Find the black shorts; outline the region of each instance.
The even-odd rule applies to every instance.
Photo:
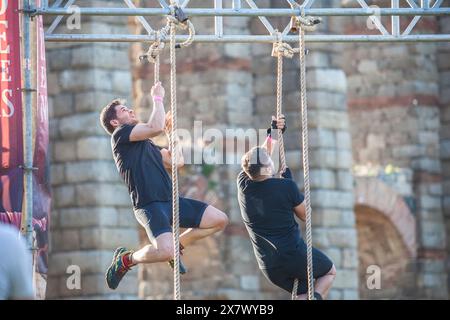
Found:
[[[291,293],[293,288],[294,280],[296,277],[299,281],[297,294],[303,294],[307,293],[307,261],[306,244],[303,243],[298,250],[287,259],[282,260],[286,262],[280,266],[261,270],[268,280],[277,286]],[[333,265],[332,261],[322,252],[315,248],[312,249],[313,261],[313,278],[316,279],[326,275],[331,269]]]
[[[151,241],[162,233],[168,232],[172,232],[172,225],[173,221],[172,210],[172,201],[166,202],[153,202],[142,208],[136,209],[134,211],[135,216],[138,221],[145,229],[150,241]],[[208,204],[197,200],[180,197],[179,200],[179,215],[180,227],[185,228],[198,228],[199,226],[205,210],[207,208]]]

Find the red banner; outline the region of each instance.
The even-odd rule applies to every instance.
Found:
[[[18,1],[0,1],[0,63],[2,71],[0,80],[1,84],[0,133],[0,144],[1,148],[0,159],[1,163],[0,174],[0,195],[1,199],[0,206],[0,222],[4,222],[12,224],[20,229],[20,219],[22,208],[23,186],[23,171],[20,167],[23,163],[23,137],[22,120],[21,73]]]

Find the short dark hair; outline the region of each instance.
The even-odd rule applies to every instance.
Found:
[[[268,166],[270,156],[268,154],[266,149],[261,147],[254,147],[243,156],[242,161],[242,167],[245,173],[252,179],[258,178],[261,174],[261,168]]]
[[[105,130],[105,131],[111,135],[114,131],[115,128],[110,124],[111,120],[113,120],[117,118],[116,107],[125,103],[125,101],[121,99],[114,99],[107,105],[103,108],[100,114],[100,121],[102,126]]]

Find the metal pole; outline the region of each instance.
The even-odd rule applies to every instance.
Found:
[[[223,17],[221,16],[215,16],[215,35],[220,38],[223,36]],[[215,9],[222,9],[223,7],[223,5],[222,0],[214,0],[214,5]]]
[[[391,16],[392,31],[392,35],[396,37],[398,37],[400,34],[400,17],[398,16]],[[399,8],[399,0],[391,0],[391,5],[393,9],[395,9]]]
[[[240,10],[241,8],[241,0],[233,0],[232,5],[232,9],[235,10]]]
[[[33,241],[32,237],[33,231],[32,221],[33,213],[33,150],[32,142],[33,142],[32,132],[33,120],[32,97],[32,82],[31,75],[32,71],[31,50],[31,17],[25,13],[23,16],[23,37],[24,59],[23,63],[24,73],[24,85],[23,92],[24,99],[23,115],[24,119],[23,123],[24,127],[24,190],[25,194],[22,213],[21,230],[26,239],[27,245],[30,250],[33,248]],[[25,9],[30,7],[30,3],[33,0],[23,0],[23,8]]]
[[[374,15],[389,16],[395,15],[398,16],[413,16],[417,15],[426,16],[433,16],[450,15],[450,8],[432,8],[428,9],[418,8],[400,8],[396,9],[390,8],[369,8],[317,8],[305,9],[305,15],[320,16],[370,16]],[[302,14],[299,10],[289,9],[242,9],[238,10],[234,9],[197,9],[187,8],[183,11],[189,16],[247,16],[252,17],[263,16],[267,17],[272,16],[294,16]],[[170,9],[164,8],[91,8],[84,7],[80,9],[80,14],[88,16],[92,15],[99,16],[158,16],[170,14]],[[71,15],[70,11],[60,8],[50,8],[48,9],[34,8],[31,13],[41,15]]]
[[[395,37],[391,35],[306,35],[304,39],[308,42],[339,42],[343,43],[364,42],[450,42],[450,34],[446,34],[440,35],[434,34],[432,35],[411,35]],[[53,42],[147,42],[156,41],[155,36],[143,35],[121,35],[85,34],[78,34],[74,35],[68,34],[50,34],[45,37],[46,41]],[[193,38],[195,42],[212,43],[272,43],[277,40],[276,36],[266,35],[227,35],[220,38],[213,35],[197,35]],[[282,40],[289,43],[297,42],[296,36],[283,36]],[[181,42],[186,40],[188,36],[176,36],[177,42]]]

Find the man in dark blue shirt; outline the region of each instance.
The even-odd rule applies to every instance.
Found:
[[[250,237],[259,267],[263,273],[272,283],[289,292],[293,289],[294,279],[299,278],[298,299],[306,299],[307,285],[307,274],[306,245],[301,236],[294,214],[303,221],[305,220],[305,206],[303,202],[304,198],[293,180],[289,168],[283,174],[283,178],[273,177],[276,172],[271,155],[273,141],[269,135],[262,146],[253,148],[242,157],[242,170],[237,177],[238,197],[242,217]],[[315,296],[318,300],[326,296],[335,277],[336,271],[334,266],[330,259],[317,249],[313,247],[313,275],[315,279]],[[277,119],[277,128],[283,129],[285,125],[284,117]]]
[[[115,289],[131,266],[142,263],[151,263],[169,261],[173,267],[174,248],[172,230],[172,194],[171,179],[166,170],[171,170],[171,151],[157,146],[150,139],[165,131],[170,142],[171,122],[171,114],[165,114],[163,102],[165,92],[161,84],[157,83],[152,89],[151,93],[153,100],[153,111],[146,123],[140,123],[132,110],[125,106],[121,100],[114,100],[103,109],[100,116],[101,123],[104,128],[111,136],[111,146],[116,166],[128,188],[135,215],[140,224],[145,228],[151,244],[135,252],[122,247],[117,248],[113,256],[112,262],[106,273],[106,280],[109,287]],[[179,197],[180,227],[188,229],[180,237],[180,250],[197,240],[213,234],[224,229],[228,222],[226,214],[210,205],[196,200]],[[182,166],[184,162],[181,147],[176,148],[178,160],[177,167]],[[184,266],[180,263],[180,272],[185,273]],[[174,144],[179,144],[177,139]]]

